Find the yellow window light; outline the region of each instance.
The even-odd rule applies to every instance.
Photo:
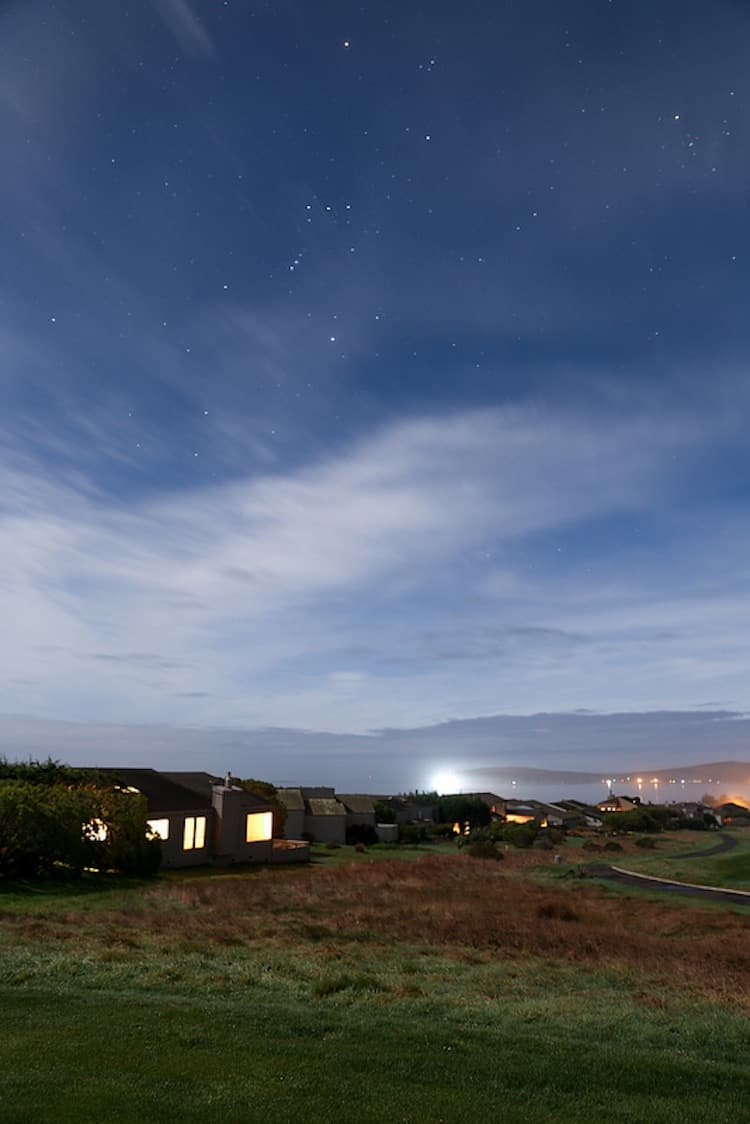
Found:
[[[249,843],[271,840],[273,832],[273,816],[270,811],[261,813],[249,813],[246,818],[246,842]]]

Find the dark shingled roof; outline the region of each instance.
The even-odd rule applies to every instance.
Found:
[[[210,788],[208,794],[204,795],[176,782],[166,775],[149,768],[120,768],[101,770],[124,787],[131,786],[136,789],[146,798],[148,812],[153,813],[191,811],[211,806]]]
[[[347,813],[344,807],[337,799],[323,798],[313,798],[308,800],[310,814],[314,816],[343,816]]]
[[[374,805],[371,797],[363,794],[337,794],[337,798],[349,812],[356,814],[374,814]]]
[[[161,772],[162,776],[196,793],[209,800],[211,799],[211,788],[214,783],[218,784],[223,782],[223,778],[204,772],[170,772]]]
[[[278,797],[289,811],[304,811],[306,806],[300,788],[283,788],[277,790]]]

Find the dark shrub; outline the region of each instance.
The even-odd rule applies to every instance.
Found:
[[[408,844],[415,845],[425,841],[428,837],[428,828],[426,824],[422,823],[402,824],[399,832],[400,842]]]
[[[623,846],[615,841],[607,841],[604,845],[604,850],[610,852],[623,852]]]
[[[635,844],[640,848],[649,849],[654,849],[656,846],[656,842],[654,838],[649,836],[644,836],[635,840]]]
[[[440,798],[438,802],[438,814],[440,822],[458,823],[462,826],[468,823],[470,830],[488,825],[492,814],[488,805],[483,802],[480,798],[462,795],[453,795]]]
[[[502,833],[502,839],[507,842],[516,847],[523,848],[530,848],[539,833],[539,826],[535,821],[531,821],[521,824],[512,823],[504,825]]]
[[[377,832],[373,826],[369,824],[355,824],[348,827],[346,831],[346,841],[348,845],[354,845],[361,843],[368,847],[378,842]]]
[[[365,844],[362,842],[357,842],[355,845],[355,851],[358,853],[366,853],[367,849]]]
[[[579,914],[566,903],[552,901],[543,903],[537,908],[537,916],[542,919],[569,921],[575,921],[579,919]]]
[[[466,849],[467,853],[473,858],[478,859],[485,859],[500,861],[504,859],[504,854],[492,843],[487,841],[481,842],[470,842]]]
[[[374,807],[377,823],[396,823],[396,810],[389,804],[382,801],[374,801]]]
[[[340,849],[341,844],[338,841],[332,840],[325,844],[326,848],[330,850]]]
[[[598,852],[602,850],[602,846],[598,843],[591,839],[586,839],[582,845],[582,849],[589,852]]]

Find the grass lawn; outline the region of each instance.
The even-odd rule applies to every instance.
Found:
[[[608,860],[617,865],[662,878],[733,889],[750,890],[750,830],[742,828],[726,832],[737,840],[737,845],[733,850],[715,855],[693,858],[683,858],[682,853],[707,849],[719,842],[713,833],[702,832],[690,833],[689,845],[683,841],[686,833],[682,833],[676,845],[670,841],[666,846],[657,846],[656,851],[644,852],[638,856],[628,855],[626,860],[614,857]]]
[[[750,1097],[748,1003],[750,920],[740,915],[617,897],[576,882],[542,886],[503,867],[444,852],[415,861],[339,862],[326,869],[257,872],[244,876],[64,887],[41,894],[0,892],[0,1121],[33,1121],[333,1121],[478,1121],[498,1115],[507,1121],[628,1121],[743,1120]]]

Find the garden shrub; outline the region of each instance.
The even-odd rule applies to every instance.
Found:
[[[428,826],[423,823],[401,824],[399,835],[401,843],[416,845],[427,840],[428,836]]]
[[[478,859],[487,859],[500,861],[504,859],[503,853],[492,842],[486,841],[481,841],[477,842],[470,842],[466,849],[467,853],[473,858]]]
[[[346,831],[346,841],[348,845],[354,845],[361,843],[367,846],[371,846],[378,842],[377,832],[373,826],[369,824],[353,824],[348,827]]]

